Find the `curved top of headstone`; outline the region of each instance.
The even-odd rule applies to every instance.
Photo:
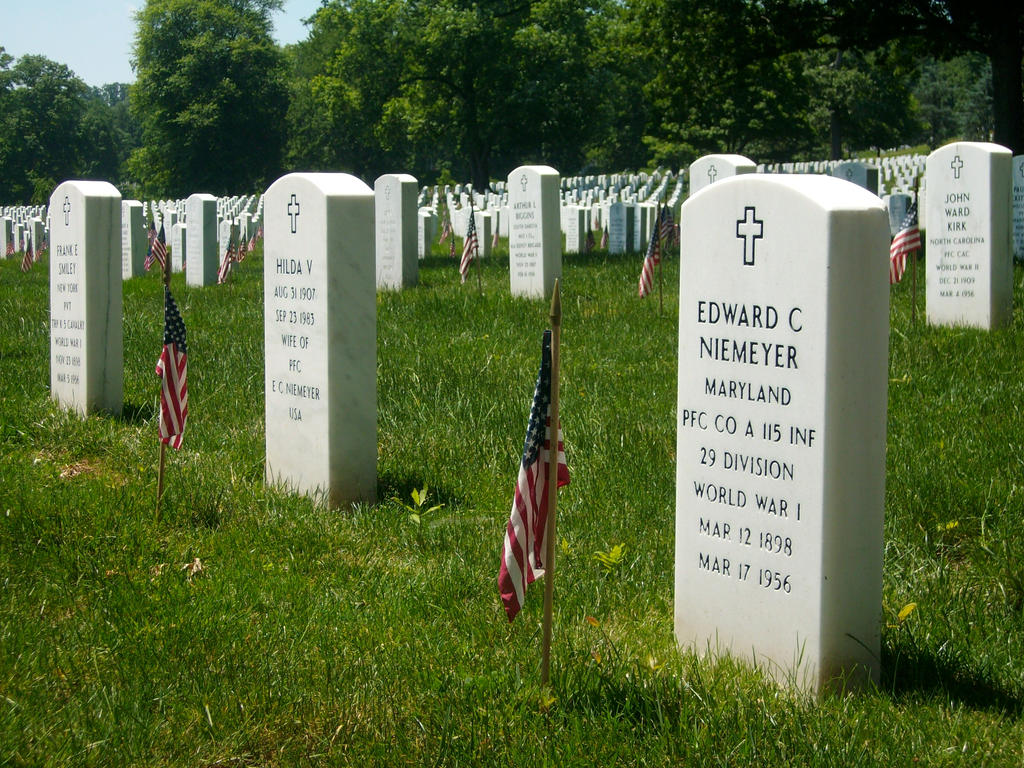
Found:
[[[87,180],[66,180],[57,186],[51,196],[69,187],[75,189],[82,194],[91,197],[121,197],[120,191],[110,183],[105,181]]]
[[[745,156],[737,154],[722,153],[718,154],[712,154],[701,156],[690,165],[704,161],[710,160],[730,163],[735,166],[757,166],[754,162]]]
[[[213,195],[208,193],[194,193],[188,196],[188,200],[194,199],[203,200],[214,200],[218,199]]]
[[[726,178],[715,184],[708,185],[691,196],[683,205],[683,211],[693,203],[711,195],[742,194],[740,187],[773,188],[805,198],[823,210],[851,210],[884,209],[884,205],[878,196],[859,186],[831,176],[806,174],[781,175],[773,174],[746,174]]]
[[[545,165],[524,165],[519,167],[518,167],[509,173],[509,177],[510,177],[517,173],[525,171],[530,171],[539,175],[559,175],[558,171],[552,167]]]
[[[405,173],[387,173],[380,176],[375,180],[375,184],[383,179],[394,179],[403,183],[412,183],[417,184],[418,180],[412,175]]]
[[[269,186],[265,194],[269,194],[279,184],[301,181],[306,182],[313,186],[326,196],[355,196],[364,195],[373,196],[373,190],[364,182],[351,174],[343,173],[297,172],[287,174],[279,178]]]
[[[996,154],[1007,154],[1012,156],[1011,150],[1005,146],[989,142],[975,142],[964,141],[960,142],[952,142],[944,145],[931,152],[928,158],[948,152],[965,151],[981,151]]]

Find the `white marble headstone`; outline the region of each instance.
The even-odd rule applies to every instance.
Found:
[[[511,295],[538,298],[550,298],[555,280],[561,276],[561,245],[559,187],[559,173],[549,166],[520,166],[508,175],[510,220],[509,225],[510,285]]]
[[[620,254],[626,252],[627,215],[625,205],[620,202],[614,202],[609,205],[606,225],[608,229],[608,249],[610,254]]]
[[[124,280],[144,274],[144,267],[148,241],[144,217],[144,207],[142,202],[135,200],[121,200],[121,234],[122,276]]]
[[[732,176],[749,173],[756,173],[757,165],[750,159],[738,154],[710,154],[697,159],[689,167],[689,192],[691,196],[708,185]]]
[[[397,290],[417,284],[419,267],[416,242],[417,224],[416,196],[418,182],[414,176],[399,173],[382,175],[374,182],[375,209],[376,288],[383,290]]]
[[[877,167],[856,161],[840,162],[834,169],[832,175],[837,178],[853,183],[877,195],[879,191],[879,171]]]
[[[1010,151],[1004,147],[988,143],[961,142],[947,145],[932,152],[926,162],[927,195],[926,222],[927,257],[926,262],[926,308],[928,323],[936,325],[962,325],[992,330],[1010,321],[1012,310],[1011,200],[1012,192],[1012,159]]]
[[[374,244],[374,192],[358,178],[340,173],[292,173],[279,179],[266,191],[264,257],[266,449],[266,478],[310,495],[325,494],[333,506],[376,499],[376,304]]]
[[[123,340],[121,238],[121,198],[118,190],[106,181],[65,181],[55,189],[50,199],[50,209],[54,212],[50,240],[50,395],[61,405],[85,415],[97,410],[120,414],[123,400]]]
[[[196,193],[189,196],[186,202],[186,220],[188,227],[188,235],[186,243],[186,283],[191,286],[207,286],[216,284],[219,266],[217,216],[217,200],[212,194]]]
[[[1013,226],[1013,249],[1014,257],[1020,261],[1024,261],[1024,155],[1018,155],[1013,158],[1012,206],[1013,210],[1012,216]]]
[[[185,259],[187,251],[187,225],[182,222],[177,222],[172,226],[171,235],[171,247],[169,257],[172,261],[172,271],[176,273],[184,271],[185,267]]]
[[[878,678],[879,666],[886,427],[889,288],[886,263],[889,241],[887,215],[879,198],[856,186],[826,176],[745,175],[715,182],[682,205],[678,379],[675,593],[675,634],[679,643],[702,653],[729,653],[757,664],[777,680],[818,691],[839,676]]]

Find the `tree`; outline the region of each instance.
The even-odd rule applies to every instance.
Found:
[[[1024,152],[1024,86],[1022,82],[1022,63],[1024,59],[1024,3],[995,0],[906,0],[900,3],[891,3],[884,0],[830,0],[826,26],[846,46],[873,48],[887,40],[918,41],[926,44],[933,55],[948,58],[971,52],[983,54],[991,63],[992,101],[992,140],[1009,148],[1016,154]],[[789,0],[798,4],[810,0]]]
[[[0,50],[0,107],[2,111],[0,134],[0,200],[43,203],[59,181],[80,175],[83,138],[80,127],[85,108],[86,85],[67,66],[37,55],[23,55],[9,71],[10,58]]]
[[[270,11],[281,8],[281,0],[149,0],[139,13],[133,58],[137,81],[131,92],[131,107],[142,128],[142,145],[129,160],[133,172],[150,194],[184,195],[199,191],[221,194],[264,187],[281,172],[288,98],[283,54],[270,37]]]
[[[326,4],[313,19],[310,40],[297,48],[291,117],[293,134],[302,137],[302,147],[293,141],[289,156],[317,164],[351,167],[367,177],[400,167],[420,175],[435,176],[444,164],[454,161],[457,174],[468,175],[479,189],[486,187],[494,167],[503,174],[522,162],[541,162],[577,168],[594,133],[594,114],[602,97],[599,75],[587,58],[592,49],[594,8],[574,0],[527,0],[513,5],[498,0],[353,0]]]

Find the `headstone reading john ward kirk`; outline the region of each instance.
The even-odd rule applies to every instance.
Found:
[[[332,506],[376,499],[376,307],[374,243],[374,192],[358,178],[342,173],[292,173],[279,179],[266,191],[264,259],[265,339],[266,479],[312,495],[325,494]]]
[[[749,174],[717,181],[689,199],[682,207],[678,380],[675,596],[675,632],[678,642],[699,652],[730,653],[755,663],[778,680],[818,692],[838,680],[877,679],[879,666],[887,383],[889,226],[882,200],[859,187],[827,176],[773,176]]]

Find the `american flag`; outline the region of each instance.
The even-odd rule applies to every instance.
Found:
[[[466,235],[459,269],[461,277],[461,282],[465,282],[469,271],[472,260],[478,255],[478,246],[475,219],[472,209],[470,209]]]
[[[145,271],[149,271],[152,265],[156,259],[153,247],[157,234],[155,227],[155,222],[151,221],[149,226],[148,235],[148,245],[147,252],[144,263],[144,267]],[[160,261],[162,267],[164,261]]]
[[[536,384],[510,516],[503,544],[498,580],[500,594],[510,623],[523,605],[527,585],[543,575],[549,502],[550,414],[551,364],[551,330],[545,330],[542,343],[542,360]],[[561,426],[557,430],[557,486],[561,487],[570,483],[569,473],[565,458]]]
[[[222,284],[226,283],[229,274],[234,260],[234,243],[231,239],[228,245],[218,272],[217,284]]]
[[[491,249],[496,249],[499,243],[499,230],[496,222],[494,222],[494,232],[492,238]]]
[[[594,234],[592,229],[588,229],[585,241],[585,253],[589,253],[594,250],[595,246],[595,239]]]
[[[651,292],[653,281],[654,266],[660,263],[660,245],[659,232],[656,227],[651,235],[649,246],[646,254],[644,260],[638,288],[638,294],[641,298],[645,297]]]
[[[671,207],[667,205],[661,210],[660,219],[660,237],[667,243],[671,243],[673,238],[675,229],[674,218]]]
[[[896,284],[901,280],[906,268],[906,262],[908,255],[919,249],[921,245],[920,231],[918,226],[917,205],[916,200],[910,206],[890,247],[890,254],[889,273],[890,285]]]
[[[26,272],[30,270],[35,260],[34,256],[32,243],[30,234],[26,238],[25,250],[21,266],[22,271]]]
[[[609,227],[606,225],[602,231],[602,235],[600,245],[600,249],[607,249],[609,244]]]
[[[7,257],[11,256],[15,254],[15,248],[14,243],[13,236],[8,236],[6,248],[6,252],[5,256]]]
[[[448,209],[446,208],[439,240],[439,244],[442,244],[449,236],[453,236],[452,223]]]
[[[154,260],[159,264],[162,272],[165,268],[167,252],[164,226],[162,223],[159,233],[151,238],[150,247],[150,251],[147,257],[145,267],[148,272]]]
[[[257,231],[254,227],[253,233],[249,239],[246,249],[247,253],[251,253],[255,250],[257,239]]]
[[[170,445],[176,449],[180,449],[188,411],[188,400],[186,376],[187,368],[186,329],[169,289],[165,284],[165,318],[164,341],[162,352],[156,364],[156,374],[162,379],[159,427],[159,437],[162,442]]]

